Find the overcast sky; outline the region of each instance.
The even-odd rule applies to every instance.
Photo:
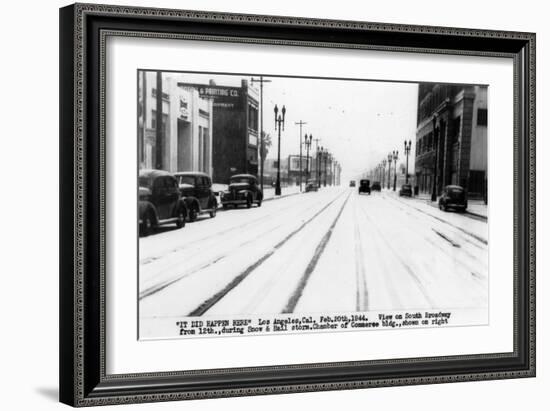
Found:
[[[329,149],[342,165],[344,178],[352,178],[376,166],[391,150],[399,150],[399,163],[404,162],[403,143],[405,139],[413,142],[411,153],[414,153],[418,89],[418,83],[398,83],[367,81],[271,77],[263,77],[272,81],[264,85],[264,131],[271,135],[274,143],[267,157],[275,157],[277,152],[277,134],[274,127],[274,105],[286,106],[285,130],[281,135],[281,158],[291,154],[299,154],[300,128],[294,123],[301,120],[307,123],[303,128],[303,132],[320,139],[319,145]],[[208,83],[208,79],[214,78],[217,85],[240,86],[242,78],[251,79],[243,76],[185,74],[186,80],[192,82]]]

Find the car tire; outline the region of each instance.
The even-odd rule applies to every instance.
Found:
[[[189,214],[189,221],[192,222],[196,221],[196,220],[198,216],[198,211],[196,206],[194,206],[190,209]]]
[[[178,229],[184,227],[186,222],[186,214],[183,208],[178,211],[176,226]]]
[[[153,221],[154,221],[150,212],[149,212],[147,213],[146,213],[143,219],[142,223],[140,227],[140,231],[142,236],[145,237],[151,234],[153,230]]]
[[[257,206],[260,207],[261,207],[262,203],[262,199],[259,199],[257,202]]]
[[[247,208],[251,208],[252,204],[252,199],[250,195],[248,196],[247,197],[246,206]]]
[[[229,206],[228,204],[222,204],[223,209],[226,210],[230,207]]]

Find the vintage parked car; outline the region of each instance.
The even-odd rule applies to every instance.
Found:
[[[381,185],[379,181],[374,181],[371,187],[372,192],[373,191],[381,191]]]
[[[363,193],[367,193],[370,195],[371,193],[370,180],[366,180],[360,180],[358,191],[359,194]]]
[[[178,181],[180,191],[188,210],[188,218],[191,222],[196,220],[198,215],[208,213],[212,219],[216,216],[217,205],[217,200],[212,188],[212,180],[208,174],[201,172],[177,172],[174,175]]]
[[[465,211],[467,208],[467,202],[466,193],[463,187],[456,185],[449,185],[444,187],[443,192],[440,198],[438,203],[441,210],[446,211],[450,208],[461,211]]]
[[[318,191],[318,185],[316,181],[314,180],[309,180],[306,184],[305,188],[305,192],[314,192]]]
[[[405,196],[412,197],[412,186],[409,184],[406,184],[402,185],[399,191],[399,196]]]
[[[188,212],[185,202],[181,197],[177,179],[171,174],[162,170],[142,170],[139,172],[138,207],[140,235],[147,236],[158,226],[175,223],[178,228],[184,227]]]
[[[226,209],[232,204],[235,208],[239,205],[244,205],[248,208],[250,208],[254,202],[260,207],[263,199],[263,194],[261,190],[258,186],[257,180],[255,176],[248,174],[239,174],[231,177],[229,183],[228,189],[220,194],[220,197],[223,208]]]
[[[355,180],[351,180],[349,184],[349,187],[355,187],[356,185],[356,184]]]

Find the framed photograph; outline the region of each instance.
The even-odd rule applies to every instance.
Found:
[[[535,34],[528,33],[99,5],[77,4],[60,9],[60,264],[60,400],[66,404],[82,406],[527,377],[535,376]]]

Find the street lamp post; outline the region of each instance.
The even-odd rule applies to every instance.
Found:
[[[409,178],[408,169],[409,169],[408,164],[409,156],[411,148],[411,140],[409,140],[408,145],[406,140],[405,139],[404,144],[404,150],[406,157],[406,178],[405,183],[408,184],[408,176]]]
[[[398,157],[398,151],[396,150],[394,151],[393,152],[394,170],[394,178],[393,187],[393,191],[396,191],[396,177],[397,175],[396,168]]]
[[[302,126],[306,124],[308,124],[307,123],[300,120],[299,122],[295,122],[295,125],[299,125],[300,127],[300,147],[299,162],[299,166],[300,170],[299,179],[300,191],[302,191],[302,175],[303,171],[302,162]]]
[[[387,189],[390,190],[391,186],[391,165],[393,157],[392,153],[389,153],[387,157],[388,163],[388,176],[387,185]]]
[[[325,152],[324,161],[324,187],[328,186],[327,185],[327,160],[328,160],[330,155],[327,150],[326,154]]]
[[[317,174],[317,183],[319,189],[321,186],[321,164],[323,153],[323,147],[321,146],[319,150],[318,148],[317,160],[316,158]]]
[[[256,82],[260,83],[260,186],[263,193],[264,161],[264,141],[263,118],[263,84],[271,82],[271,80],[264,79],[261,75],[259,79],[251,77],[251,86]]]
[[[434,157],[433,178],[432,185],[432,190],[431,201],[434,202],[437,200],[437,174],[438,170],[437,169],[438,158],[439,144],[439,127],[437,127],[437,115],[433,116],[432,120],[434,139],[434,146],[435,150]]]
[[[312,140],[312,136],[310,133],[309,138],[307,134],[303,137],[305,138],[304,144],[306,145],[306,183],[307,185],[307,181],[310,179],[309,164],[309,154]]]
[[[284,131],[284,125],[286,109],[284,105],[281,110],[281,114],[278,114],[278,108],[276,104],[274,108],[275,120],[275,129],[278,130],[278,147],[277,174],[275,191],[275,195],[281,195],[280,174],[280,158],[281,136],[281,127]]]
[[[385,168],[387,161],[385,158],[381,163],[381,170],[382,182],[381,187],[384,187],[385,183]]]

